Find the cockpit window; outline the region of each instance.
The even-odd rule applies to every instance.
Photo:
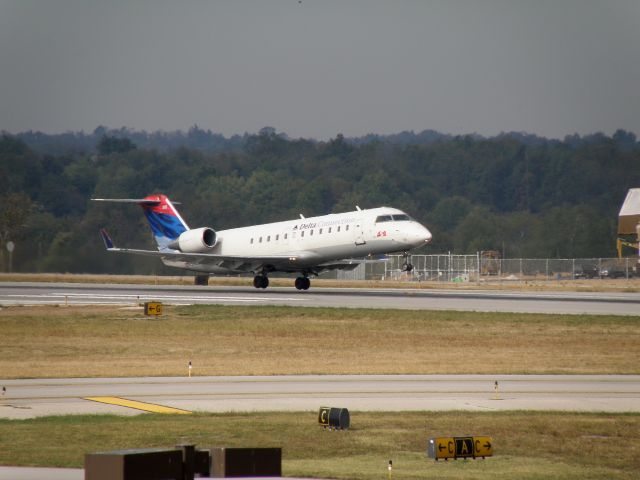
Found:
[[[400,214],[396,215],[393,215],[393,220],[396,221],[410,221],[411,219],[408,215],[404,214]]]
[[[377,223],[388,222],[393,220],[391,215],[381,215],[383,216],[378,216],[375,221]]]

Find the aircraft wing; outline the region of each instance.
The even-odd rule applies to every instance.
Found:
[[[296,262],[310,259],[303,251],[296,254],[261,256],[235,256],[201,253],[186,253],[174,251],[162,251],[122,248],[115,247],[113,242],[105,229],[101,229],[100,233],[106,248],[110,252],[133,254],[146,256],[159,257],[168,264],[175,263],[185,263],[195,267],[215,267],[227,269],[233,271],[242,271],[247,272],[256,271],[267,266],[274,266],[277,270],[290,271],[302,270],[303,266],[298,267]],[[183,268],[189,268],[185,265],[171,265]]]
[[[270,267],[278,271],[291,272],[307,270],[311,269],[317,272],[325,270],[352,270],[364,263],[378,262],[383,260],[348,259],[319,263],[314,262],[316,255],[312,252],[303,251],[290,253],[286,255],[252,256],[235,256],[201,253],[184,253],[176,251],[163,251],[121,248],[116,247],[105,229],[101,229],[100,233],[106,248],[110,252],[133,254],[147,256],[159,257],[168,265],[184,268],[191,266],[198,270],[205,270],[209,267],[216,267],[238,272],[254,272],[266,267]]]

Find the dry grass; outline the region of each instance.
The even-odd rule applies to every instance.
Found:
[[[592,316],[491,313],[276,307],[253,306],[247,307],[206,306],[166,307],[164,316],[157,319],[144,317],[141,308],[96,307],[11,307],[0,310],[0,371],[3,378],[185,375],[188,360],[193,361],[195,375],[346,374],[461,373],[571,373],[609,373],[640,374],[640,324],[638,317]]]
[[[373,280],[361,281],[322,279],[313,279],[313,288],[377,288],[412,289],[455,289],[464,290],[471,289],[494,290],[534,291],[618,292],[640,292],[640,278],[618,279],[549,280],[533,277],[515,281],[498,279],[494,277],[483,277],[480,282],[465,282],[461,283],[449,282],[415,281]],[[125,275],[63,274],[50,273],[34,274],[14,274],[0,273],[0,282],[37,282],[82,283],[136,284],[159,285],[194,285],[194,276],[159,276]],[[251,277],[210,277],[209,286],[251,286]],[[270,285],[277,287],[293,287],[293,278],[270,277]]]
[[[179,443],[192,442],[202,448],[213,446],[278,446],[283,448],[283,475],[290,476],[359,479],[387,478],[387,460],[393,459],[393,479],[442,478],[446,479],[579,478],[635,479],[640,469],[640,414],[597,414],[521,412],[379,412],[375,413],[351,412],[352,429],[340,432],[325,431],[317,427],[317,412],[249,414],[201,414],[190,416],[144,415],[133,417],[101,416],[75,416],[42,418],[18,421],[0,420],[0,437],[4,441],[0,453],[0,464],[82,467],[84,453],[129,448],[152,447],[171,447]],[[428,438],[435,435],[490,435],[493,439],[494,457],[483,460],[436,462],[425,457]]]

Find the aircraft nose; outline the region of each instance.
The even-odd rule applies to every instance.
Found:
[[[424,241],[424,243],[429,243],[432,239],[432,235],[430,231],[425,227],[423,227],[424,231],[423,237]]]
[[[432,238],[432,234],[427,228],[420,224],[416,222],[409,232],[407,240],[415,247],[425,244],[430,242]]]

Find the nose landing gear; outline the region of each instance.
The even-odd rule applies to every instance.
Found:
[[[408,257],[409,257],[408,252],[404,252],[403,255],[403,261],[404,259],[402,266],[402,272],[410,272],[413,270],[414,266],[410,263],[409,264]]]

